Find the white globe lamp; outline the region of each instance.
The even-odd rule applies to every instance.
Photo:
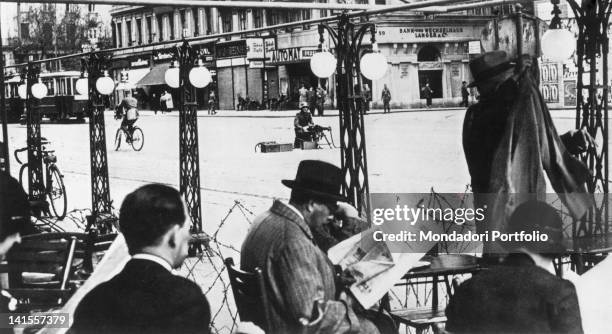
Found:
[[[189,80],[192,85],[196,88],[203,88],[207,86],[212,80],[212,76],[210,72],[207,68],[203,66],[201,60],[198,61],[198,66],[192,68],[189,74]]]
[[[337,64],[336,58],[328,51],[323,51],[314,54],[310,60],[310,66],[312,71],[317,77],[322,78],[327,78],[331,76],[335,71]]]
[[[166,70],[165,75],[165,80],[166,84],[172,88],[179,88],[180,86],[180,71],[179,67],[174,64],[170,67],[170,68]]]
[[[360,61],[360,70],[362,75],[368,79],[373,80],[377,80],[382,78],[385,74],[387,70],[387,60],[385,56],[377,51],[373,51],[375,52],[368,53],[363,56]]]
[[[75,86],[76,90],[79,95],[87,95],[88,93],[88,79],[84,77],[77,80]]]
[[[27,99],[27,86],[25,83],[18,86],[18,94],[21,99]]]
[[[39,82],[35,83],[31,88],[32,94],[35,98],[40,100],[41,99],[47,96],[48,90],[47,86],[40,81],[40,79],[39,78]]]
[[[109,95],[113,92],[115,85],[113,79],[108,76],[108,72],[106,71],[105,71],[103,76],[97,79],[96,84],[96,88],[99,93],[103,95]]]
[[[545,32],[541,40],[541,47],[544,57],[550,60],[560,62],[564,61],[570,58],[575,51],[576,47],[576,41],[573,34],[566,29],[560,28],[562,29],[550,29]]]

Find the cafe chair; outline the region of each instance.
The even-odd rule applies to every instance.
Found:
[[[243,271],[235,268],[233,258],[224,259],[230,281],[235,302],[237,307],[240,320],[244,322],[249,321],[254,323],[266,332],[271,328],[271,323],[268,314],[269,304],[267,297],[264,279],[261,269],[257,268],[253,273]]]

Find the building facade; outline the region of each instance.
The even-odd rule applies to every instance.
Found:
[[[487,34],[493,17],[511,12],[511,5],[497,8],[485,8],[434,16],[416,12],[401,12],[377,17],[377,42],[382,53],[387,56],[389,66],[385,77],[375,82],[367,82],[371,88],[374,107],[382,105],[381,94],[384,83],[392,90],[392,106],[406,108],[424,105],[421,89],[427,82],[433,90],[433,105],[446,106],[457,106],[461,99],[461,82],[471,80],[468,64],[469,60],[484,50],[478,45],[483,35]],[[115,47],[128,48],[114,53],[115,79],[121,80],[121,73],[129,73],[123,76],[125,87],[136,89],[146,103],[155,108],[160,93],[168,89],[163,80],[163,71],[169,67],[171,58],[169,51],[183,37],[203,37],[220,33],[242,31],[330,15],[329,11],[316,9],[304,10],[234,8],[187,8],[132,6],[114,6],[112,10],[112,33]],[[297,107],[299,87],[324,86],[328,92],[327,105],[335,105],[335,84],[333,78],[320,80],[310,71],[309,60],[318,49],[319,37],[316,25],[302,25],[297,27],[258,34],[242,34],[229,38],[201,39],[190,44],[203,55],[202,59],[213,75],[213,83],[199,93],[198,104],[206,108],[209,91],[215,91],[219,109],[237,109],[244,99],[264,104],[272,99],[285,99],[287,108]],[[364,40],[364,46],[368,48],[369,38]],[[382,0],[376,0],[371,3],[382,4]]]

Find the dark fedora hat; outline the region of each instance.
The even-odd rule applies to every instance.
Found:
[[[505,51],[490,51],[492,52],[487,52],[469,62],[470,70],[475,80],[468,85],[472,87],[494,78],[496,76],[515,66],[508,55]]]
[[[296,175],[295,180],[281,180],[282,184],[296,191],[300,191],[306,194],[312,195],[315,198],[328,201],[341,201],[346,202],[347,198],[341,195],[342,175],[341,169],[332,164],[326,162],[315,160],[304,160],[299,163]]]
[[[508,227],[508,232],[512,233],[524,231],[527,235],[537,231],[542,235],[547,234],[547,241],[542,240],[510,242],[507,246],[511,250],[523,247],[531,251],[542,254],[564,254],[567,249],[563,240],[563,223],[559,214],[555,208],[544,202],[536,200],[529,200],[519,205],[510,216]]]

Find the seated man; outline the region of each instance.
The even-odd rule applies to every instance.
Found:
[[[574,285],[568,281],[554,275],[553,259],[563,253],[565,249],[562,244],[563,233],[562,228],[562,221],[556,210],[544,202],[536,201],[522,203],[511,215],[508,228],[510,233],[524,231],[527,235],[535,231],[548,235],[548,241],[516,242],[506,245],[511,252],[501,265],[493,266],[475,275],[460,286],[452,297],[446,310],[447,321],[446,330],[452,333],[582,333],[581,317],[576,293]]]
[[[295,115],[294,122],[295,137],[294,144],[294,148],[300,148],[302,142],[307,141],[313,141],[313,133],[308,128],[314,125],[311,113],[309,111],[309,106],[307,102],[300,102],[300,112]]]
[[[132,258],[118,275],[96,287],[85,296],[76,309],[71,333],[209,333],[210,309],[206,298],[198,285],[187,279],[173,274],[172,270],[180,266],[188,254],[188,243],[190,239],[190,224],[184,203],[178,191],[170,187],[157,184],[151,184],[142,187],[126,196],[120,210],[120,229],[124,236]]]
[[[337,202],[347,202],[346,198],[341,195],[342,173],[338,167],[322,161],[306,160],[300,163],[295,180],[282,180],[283,184],[292,189],[289,204],[275,200],[271,208],[256,219],[247,235],[241,251],[241,270],[253,272],[256,267],[262,270],[267,289],[267,295],[270,305],[267,316],[270,321],[271,328],[264,328],[267,333],[302,333],[307,323],[309,333],[378,333],[379,329],[369,320],[355,313],[357,303],[336,284],[334,268],[324,252],[315,243],[314,230],[331,222],[327,219],[332,215],[342,219],[349,219],[357,210],[348,210],[346,206],[338,206]],[[319,321],[314,323],[313,304],[320,301],[321,313]]]

